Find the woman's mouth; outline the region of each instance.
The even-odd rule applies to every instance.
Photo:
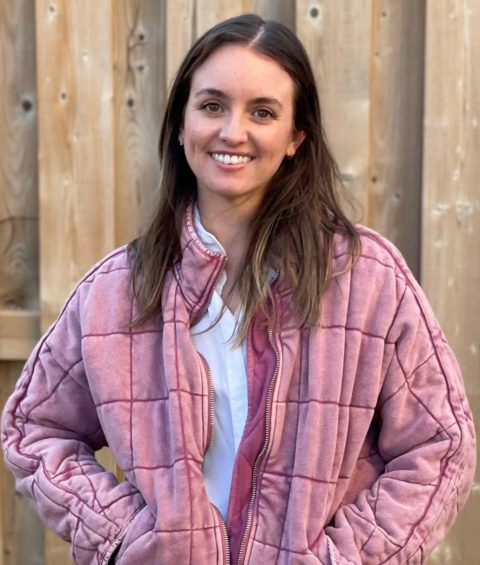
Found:
[[[232,165],[245,164],[252,160],[252,157],[248,155],[233,154],[215,153],[210,153],[210,154],[214,160],[220,163],[228,165]]]

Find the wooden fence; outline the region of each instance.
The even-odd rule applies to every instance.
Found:
[[[308,49],[318,80],[328,135],[346,185],[360,204],[361,220],[386,235],[399,246],[424,287],[463,368],[470,401],[477,420],[480,416],[480,192],[478,188],[480,144],[480,74],[475,72],[480,60],[480,0],[137,0],[0,0],[0,391],[2,403],[10,393],[24,361],[38,337],[54,319],[67,294],[79,277],[106,252],[134,237],[149,211],[158,177],[157,146],[161,116],[167,89],[182,56],[196,37],[220,19],[251,11],[281,21],[296,31]],[[69,563],[68,547],[40,525],[28,502],[14,492],[11,475],[0,466],[0,565],[61,565]],[[479,554],[480,485],[476,484],[469,502],[445,543],[435,550],[430,563],[475,565]],[[110,455],[100,454],[107,468],[115,468]]]

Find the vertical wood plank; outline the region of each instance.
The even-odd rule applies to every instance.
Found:
[[[26,320],[27,309],[35,319],[35,311],[38,307],[38,215],[37,192],[37,102],[35,78],[35,24],[33,0],[0,2],[0,249],[0,338],[2,342],[0,364],[0,406],[1,410],[14,385],[23,364],[13,361],[5,362],[4,358],[15,359],[21,347],[8,335],[9,325],[12,320]],[[1,460],[0,465],[0,565],[43,565],[43,528],[30,502],[15,492],[13,476]],[[28,336],[19,335],[19,340]]]
[[[371,99],[370,126],[370,163],[366,189],[368,202],[366,220],[367,224],[376,229],[393,241],[402,251],[409,265],[417,276],[419,275],[420,251],[420,215],[422,172],[423,108],[423,87],[425,6],[423,2],[399,2],[395,0],[374,0],[372,5],[371,70],[370,95]]]
[[[251,7],[252,12],[257,13],[266,19],[276,21],[281,23],[293,30],[295,30],[295,14],[296,4],[295,0],[280,0],[276,1],[268,0],[252,0]]]
[[[43,546],[43,527],[30,500],[27,499],[15,491],[13,476],[5,466],[2,459],[0,463],[0,517],[2,526],[0,535],[3,547],[0,557],[0,564],[5,565],[44,565]],[[3,407],[7,398],[11,393],[22,368],[22,362],[0,362],[0,406]]]
[[[74,563],[70,556],[70,544],[69,544],[62,540],[51,530],[45,526],[44,531],[44,553],[45,565],[70,565]]]
[[[200,36],[210,28],[221,21],[244,13],[248,13],[252,11],[252,4],[251,0],[216,0],[213,2],[210,0],[196,0],[196,10],[195,25],[196,37]]]
[[[97,260],[113,247],[113,151],[111,31],[111,2],[80,3],[63,0],[37,0],[37,55],[39,100],[40,180],[41,242],[42,329],[46,328],[56,316],[67,294],[81,275]]]
[[[175,75],[186,53],[196,38],[196,0],[165,0],[165,10],[166,14],[165,19],[166,24],[165,31],[166,53],[167,91],[170,89]]]
[[[37,311],[8,309],[4,310],[0,310],[0,360],[5,361],[9,360],[14,361],[27,358],[37,341],[39,336],[39,316]]]
[[[338,163],[345,186],[367,213],[366,183],[369,165],[370,109],[370,63],[371,1],[353,2],[346,0],[297,0],[296,21],[298,35],[305,46],[309,54],[318,84],[324,127],[334,156]],[[358,217],[358,212],[352,214]]]
[[[16,2],[0,2],[0,217],[0,308],[38,308],[38,281],[37,277],[38,259],[38,217],[36,188],[37,184],[37,140],[36,131],[37,107],[35,81],[35,58],[34,7],[33,0],[20,0]]]
[[[477,69],[480,58],[480,4],[475,0],[431,0],[427,3],[426,72],[423,222],[422,255],[422,283],[447,336],[457,355],[463,370],[468,395],[476,422],[480,422],[480,302],[479,298],[480,280],[480,193],[478,189],[480,142],[480,78]],[[445,543],[435,550],[430,562],[434,564],[460,563],[470,565],[478,563],[478,525],[480,518],[480,492],[479,475],[477,469],[477,481],[465,509],[455,524]]]
[[[165,2],[156,0],[124,0],[113,3],[113,57],[114,129],[112,133],[114,140],[114,166],[115,218],[114,241],[115,246],[125,243],[137,236],[141,227],[153,210],[160,176],[158,153],[158,143],[166,90],[165,49]]]

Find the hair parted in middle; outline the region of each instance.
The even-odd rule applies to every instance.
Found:
[[[256,310],[264,305],[271,292],[268,274],[273,267],[291,288],[299,325],[312,326],[318,322],[321,296],[331,276],[332,237],[337,231],[349,236],[352,259],[359,251],[359,236],[341,208],[337,193],[340,182],[339,173],[327,145],[323,129],[317,88],[307,53],[295,34],[282,24],[264,20],[257,15],[249,14],[229,19],[216,25],[199,38],[188,52],[178,71],[169,95],[160,134],[159,153],[161,167],[160,200],[155,216],[143,235],[131,244],[129,249],[132,268],[132,285],[139,313],[132,325],[139,327],[155,314],[161,313],[161,299],[164,282],[168,272],[181,255],[180,236],[186,210],[197,198],[197,183],[180,143],[184,114],[194,73],[217,49],[229,44],[245,45],[254,51],[273,60],[288,73],[294,84],[294,128],[306,135],[293,159],[285,158],[269,183],[264,198],[251,221],[248,244],[233,286],[240,295],[244,316],[236,337],[243,337]]]

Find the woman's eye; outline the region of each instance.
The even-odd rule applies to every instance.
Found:
[[[259,109],[257,109],[254,113],[255,117],[260,119],[261,120],[266,120],[275,117],[274,113],[270,110],[263,108]]]
[[[211,102],[204,104],[202,107],[206,112],[211,113],[218,113],[221,109],[220,105],[218,103]]]

